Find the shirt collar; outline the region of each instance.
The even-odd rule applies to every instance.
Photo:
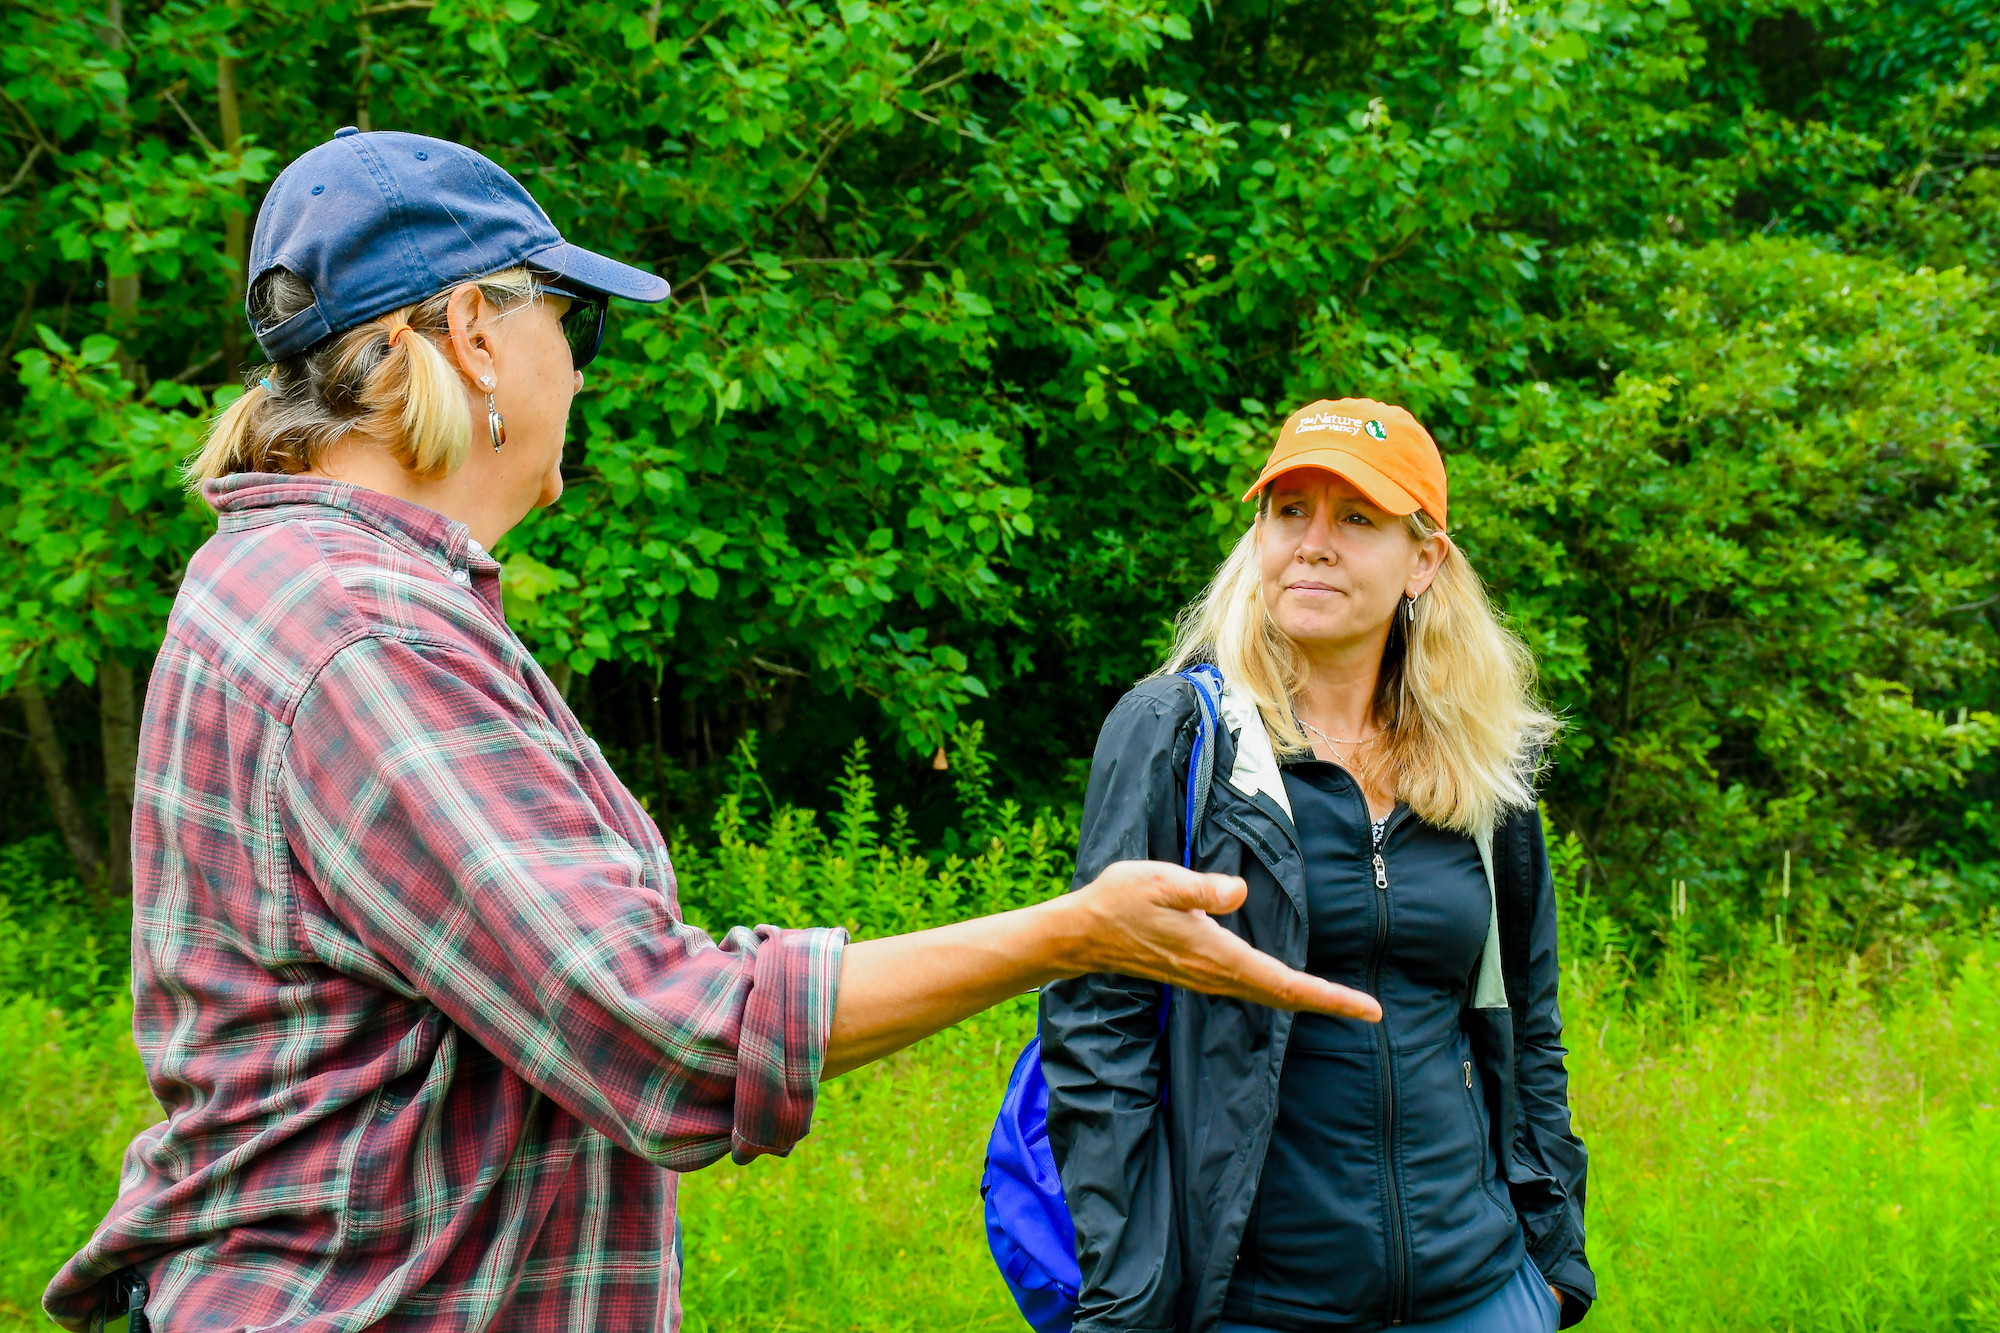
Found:
[[[441,563],[456,582],[467,583],[472,573],[497,573],[497,563],[472,537],[467,527],[429,508],[340,481],[310,476],[240,473],[205,482],[202,498],[217,512],[222,531],[239,531],[283,516],[268,511],[307,506],[337,510],[426,557]]]

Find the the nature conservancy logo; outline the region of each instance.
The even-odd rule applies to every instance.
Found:
[[[1382,429],[1380,423],[1372,421],[1366,422],[1359,418],[1352,418],[1329,412],[1308,413],[1300,417],[1294,431],[1295,436],[1324,431],[1333,431],[1349,435],[1360,433],[1365,429],[1372,436],[1379,439],[1384,437],[1376,433]]]
[[[1370,420],[1365,423],[1364,429],[1369,436],[1378,441],[1386,440],[1387,433],[1383,423],[1378,420]]]

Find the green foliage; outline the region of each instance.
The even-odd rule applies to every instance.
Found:
[[[38,330],[46,350],[22,352],[18,358],[23,397],[11,422],[15,439],[9,468],[0,476],[0,676],[0,691],[40,656],[53,671],[93,682],[97,664],[108,656],[148,660],[157,649],[186,558],[212,530],[212,517],[182,489],[178,463],[198,445],[198,417],[210,402],[202,391],[167,381],[156,382],[141,400],[115,360],[115,342],[95,333],[73,348],[45,327]]]
[[[1068,889],[1077,829],[1048,813],[1027,817],[1015,802],[993,802],[981,726],[975,723],[956,737],[956,774],[962,821],[947,833],[944,850],[928,854],[914,847],[906,811],[897,806],[883,832],[864,743],[856,742],[832,791],[840,806],[824,822],[811,810],[787,806],[772,810],[758,775],[754,734],[738,744],[732,787],[715,818],[713,847],[681,839],[675,862],[687,919],[715,933],[736,924],[807,922],[845,927],[857,938],[895,934],[1029,905]]]
[[[46,835],[0,847],[0,996],[23,996],[68,1010],[87,1010],[129,993],[129,902],[107,902],[85,891],[74,879],[57,872],[67,859],[53,836]]]
[[[1910,925],[1959,886],[1917,854],[1999,738],[1984,682],[1994,670],[1992,627],[1982,617],[2000,559],[1982,406],[2000,389],[1988,285],[1961,272],[1914,272],[1792,241],[1753,240],[1736,246],[1584,249],[1564,278],[1574,289],[1562,315],[1533,321],[1560,364],[1597,368],[1585,378],[1534,381],[1494,414],[1488,451],[1457,475],[1474,499],[1461,537],[1538,647],[1551,692],[1572,721],[1551,800],[1562,825],[1595,831],[1591,852],[1613,865],[1686,877],[1757,915],[1756,885],[1786,848],[1861,930]],[[1627,894],[1652,895],[1658,880],[1625,879]]]
[[[0,674],[32,660],[50,688],[112,654],[142,662],[203,517],[172,490],[172,470],[238,362],[241,227],[270,173],[346,121],[461,137],[518,172],[569,235],[670,276],[672,304],[619,311],[572,424],[568,495],[503,544],[513,623],[558,678],[664,691],[686,765],[805,710],[768,777],[795,793],[856,735],[920,763],[968,720],[986,721],[1018,795],[1062,801],[1115,691],[1151,667],[1161,630],[1247,519],[1236,498],[1286,410],[1313,397],[1363,392],[1408,404],[1445,445],[1462,539],[1536,649],[1571,729],[1547,785],[1558,821],[1579,832],[1606,901],[1642,925],[1667,878],[1761,918],[1765,877],[1788,851],[1802,884],[1859,935],[1970,915],[1997,899],[1991,761],[1996,672],[1993,271],[2000,228],[1993,16],[1972,1],[1715,5],[1711,0],[1306,0],[639,4],[129,4],[118,32],[84,0],[53,0],[0,16],[0,264],[22,293],[7,352],[39,342],[0,396]],[[666,725],[593,710],[612,750],[664,749]]]

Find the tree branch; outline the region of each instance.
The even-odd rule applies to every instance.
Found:
[[[172,88],[161,89],[161,95],[175,110],[193,135],[206,152],[213,154],[218,151],[190,116],[176,97]]]
[[[28,114],[4,89],[0,89],[0,100],[4,100],[15,113],[34,140],[45,151],[55,155],[56,150],[41,133],[39,128]]]
[[[172,382],[185,384],[224,357],[224,351],[219,349],[196,363],[191,364],[172,378]]]
[[[759,656],[753,655],[750,660],[755,665],[777,675],[802,678],[808,678],[810,673],[794,668],[771,662]]]
[[[0,197],[7,195],[20,185],[35,162],[44,150],[42,144],[36,143],[31,148],[23,163],[6,186],[0,188]]]

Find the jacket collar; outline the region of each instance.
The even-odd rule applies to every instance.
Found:
[[[455,575],[464,574],[470,561],[476,571],[495,567],[487,553],[472,540],[468,527],[428,508],[347,483],[319,477],[242,472],[207,482],[202,489],[203,498],[217,514],[223,532],[239,531],[290,516],[272,511],[307,506],[335,510],[446,568]]]
[[[1282,814],[1281,824],[1296,845],[1292,811],[1275,755],[1256,703],[1238,688],[1233,681],[1225,679],[1221,710],[1224,727],[1234,734],[1236,742],[1232,766],[1227,778],[1231,786],[1255,804],[1260,794],[1265,794]]]

